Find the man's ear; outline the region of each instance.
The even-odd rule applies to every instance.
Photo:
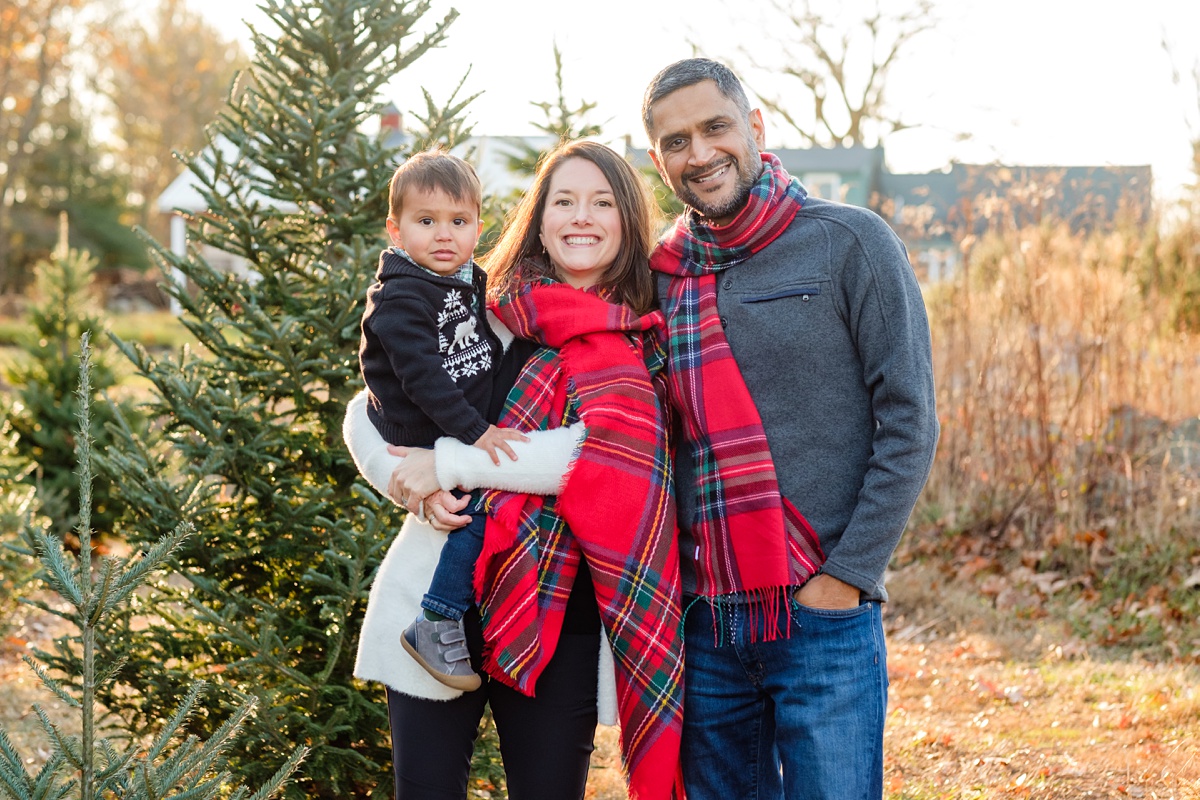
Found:
[[[391,243],[396,246],[403,248],[402,238],[399,227],[395,221],[389,216],[386,220],[386,227]]]
[[[748,117],[748,123],[757,148],[761,151],[765,148],[765,125],[762,117],[761,110],[756,108],[751,111]]]
[[[652,147],[647,152],[659,175],[668,186],[670,185],[665,171],[657,153]]]

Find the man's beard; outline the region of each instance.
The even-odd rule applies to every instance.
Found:
[[[681,185],[676,192],[679,199],[707,219],[718,219],[735,216],[747,203],[752,189],[760,176],[762,165],[756,148],[750,148],[745,161],[729,155],[728,160],[735,171],[736,177],[733,189],[728,198],[722,201],[712,202],[703,200],[690,188],[689,175],[703,174],[712,170],[711,164],[681,176]]]

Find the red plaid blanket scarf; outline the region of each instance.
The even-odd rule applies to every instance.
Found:
[[[665,334],[660,312],[640,317],[626,307],[561,284],[527,285],[492,308],[515,335],[545,345],[527,364],[511,394],[501,424],[528,431],[567,425],[579,416],[588,433],[560,495],[548,497],[494,491],[485,495],[490,518],[475,579],[485,637],[484,668],[489,675],[530,695],[557,645],[566,604],[582,557],[587,559],[601,616],[614,652],[622,746],[631,796],[643,800],[668,799],[680,784],[678,763],[683,701],[681,601],[664,382]]]
[[[776,604],[784,599],[784,591],[804,583],[825,560],[818,537],[794,505],[780,494],[775,470],[760,417],[726,339],[717,308],[716,278],[719,272],[740,263],[772,242],[792,221],[806,197],[802,185],[788,175],[775,155],[762,153],[764,168],[745,209],[728,226],[710,226],[691,210],[680,216],[671,231],[661,240],[651,260],[652,269],[672,276],[664,306],[670,342],[668,378],[672,402],[683,417],[683,429],[695,459],[696,515],[692,525],[699,595],[712,598],[728,595],[747,596],[768,603],[763,612],[766,620],[778,620]],[[788,634],[768,627],[767,638]]]

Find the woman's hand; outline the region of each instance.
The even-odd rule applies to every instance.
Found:
[[[424,500],[425,520],[430,526],[439,531],[448,532],[461,528],[471,521],[471,517],[467,515],[458,515],[456,511],[461,511],[471,501],[468,495],[456,499],[450,492],[440,491]]]
[[[442,490],[437,482],[435,455],[433,450],[389,445],[388,450],[394,455],[402,457],[404,461],[393,470],[389,483],[389,496],[398,504],[438,530],[448,532],[462,527],[471,521],[471,516],[458,514],[469,502],[469,497],[456,498],[449,492]]]
[[[420,501],[441,490],[436,474],[436,464],[434,451],[421,448],[411,448],[389,445],[388,450],[391,454],[402,457],[404,461],[392,471],[387,491],[393,501],[410,511],[419,514]]]

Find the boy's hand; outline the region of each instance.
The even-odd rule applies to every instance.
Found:
[[[503,451],[508,457],[510,461],[518,460],[516,454],[509,445],[508,441],[529,441],[525,435],[514,429],[500,428],[494,425],[489,425],[487,431],[472,445],[488,452],[494,464],[500,466],[500,461],[498,451]]]

